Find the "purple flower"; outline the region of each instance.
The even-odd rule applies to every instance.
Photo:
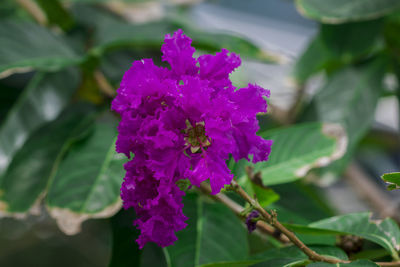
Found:
[[[259,212],[257,210],[253,210],[253,211],[249,213],[246,219],[246,223],[248,230],[249,233],[253,232],[256,228],[256,221],[253,220],[259,217]]]
[[[191,45],[191,40],[179,30],[171,36],[166,34],[165,41],[161,49],[163,61],[169,62],[170,69],[154,65],[151,58],[133,62],[132,67],[125,73],[111,108],[121,115],[116,150],[131,159],[125,166],[126,174],[121,189],[121,196],[125,208],[134,207],[138,218],[135,223],[142,233],[137,241],[141,249],[149,241],[154,242],[161,246],[172,245],[177,239],[175,232],[186,227],[182,201],[184,194],[177,185],[177,180],[188,179],[194,185],[199,186],[201,182],[209,179],[213,194],[217,194],[225,185],[230,183],[233,177],[225,162],[231,154],[236,161],[243,158],[257,162],[267,160],[273,142],[257,136],[258,125],[256,114],[260,112],[266,112],[267,104],[264,98],[269,96],[269,91],[251,83],[247,88],[235,89],[229,78],[229,74],[242,63],[239,56],[224,49],[215,55],[203,55],[196,59],[192,56],[195,50]]]

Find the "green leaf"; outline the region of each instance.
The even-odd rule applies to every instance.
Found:
[[[274,63],[279,61],[279,57],[275,55],[261,49],[249,41],[240,37],[226,34],[218,33],[210,33],[199,30],[193,27],[190,27],[186,24],[177,24],[173,30],[175,30],[178,28],[182,28],[187,35],[193,39],[193,46],[200,49],[213,52],[214,51],[220,51],[222,47],[232,52],[238,53],[242,58],[255,59],[267,63]]]
[[[306,17],[326,23],[336,24],[353,21],[362,21],[382,17],[395,11],[400,9],[400,2],[397,0],[350,0],[352,1],[344,0],[296,0],[296,6],[299,12]]]
[[[369,260],[358,260],[350,263],[342,263],[332,264],[320,262],[312,263],[306,266],[309,267],[328,267],[332,266],[339,267],[371,267],[380,266]]]
[[[164,267],[168,267],[165,256],[165,247],[164,249],[160,247],[154,243],[147,243],[143,249],[141,257],[140,266],[142,267],[155,266]]]
[[[389,173],[383,174],[381,178],[386,182],[389,183],[388,188],[388,190],[400,189],[400,172],[392,172],[394,173]]]
[[[277,203],[273,203],[269,208],[277,211],[278,219],[281,223],[298,224],[305,225],[317,220],[333,216],[336,214],[329,205],[329,203],[319,188],[309,183],[303,183],[301,180],[296,182],[277,186],[273,186],[271,187],[283,197]],[[298,238],[304,243],[308,245],[335,245],[336,241],[336,237],[334,234],[330,235],[317,235],[310,233],[297,233]],[[292,204],[296,202],[296,206]]]
[[[320,35],[317,35],[308,45],[305,51],[301,55],[299,59],[295,63],[292,74],[298,83],[303,83],[314,74],[320,71],[325,68],[328,63],[333,59],[332,52],[327,48]]]
[[[341,157],[346,149],[346,137],[340,126],[331,124],[311,123],[306,123],[284,128],[280,128],[264,132],[259,135],[266,139],[270,139],[274,141],[269,160],[265,162],[258,163],[254,165],[254,172],[261,172],[262,181],[264,185],[271,185],[291,182],[299,179],[305,176],[310,169],[323,166]]]
[[[90,218],[103,218],[111,216],[120,209],[121,205],[120,196],[120,187],[124,174],[123,164],[126,162],[125,156],[116,153],[115,148],[116,131],[117,127],[113,124],[103,123],[97,123],[94,128],[92,136],[86,139],[72,145],[69,151],[55,172],[54,177],[50,183],[48,188],[47,205],[51,216],[55,218],[61,230],[68,234],[74,234],[80,231],[80,226],[83,221]]]
[[[133,222],[135,218],[135,214],[133,210],[134,209],[126,210],[123,209],[111,218],[111,224],[113,236],[112,241],[112,248],[111,259],[108,267],[126,267],[139,266],[142,252],[135,241],[139,235],[139,231],[133,226]]]
[[[286,227],[292,231],[300,234],[304,234],[323,235],[336,235],[343,234],[343,232],[334,230],[325,229],[315,228],[305,225],[292,224],[288,223],[283,223],[285,226]]]
[[[340,172],[346,165],[352,153],[359,142],[369,129],[374,117],[375,109],[378,99],[383,89],[382,83],[385,72],[386,62],[383,58],[379,58],[358,66],[350,66],[343,69],[332,75],[327,82],[315,96],[311,104],[315,110],[313,111],[320,121],[332,123],[340,123],[346,130],[349,141],[347,152],[343,159],[334,164],[334,169]]]
[[[390,253],[394,259],[398,259],[397,251],[400,250],[400,231],[398,225],[390,218],[380,221],[375,221],[371,219],[371,213],[354,213],[338,216],[337,216],[311,223],[307,226],[285,225],[293,231],[298,233],[319,234],[317,235],[326,234],[330,235],[333,234],[350,234],[362,237],[380,245]]]
[[[324,195],[325,191],[311,183],[307,183],[300,180],[296,182],[282,185],[272,186],[272,187],[279,195],[284,196],[277,203],[278,207],[276,208],[274,203],[271,208],[275,208],[278,210],[279,220],[283,222],[287,222],[305,224],[328,217],[336,215],[329,203]],[[296,206],[292,204],[296,202]]]
[[[339,68],[344,65],[358,61],[362,58],[379,49],[379,39],[382,28],[382,21],[373,21],[349,23],[338,25],[321,24],[319,33],[310,43],[295,65],[293,71],[294,78],[300,83],[303,83],[312,75],[322,70],[326,70],[328,73]]]
[[[5,119],[8,112],[15,103],[18,98],[23,90],[23,88],[12,86],[6,84],[2,84],[0,80],[0,128]]]
[[[92,111],[86,106],[73,106],[64,111],[57,120],[43,126],[33,133],[20,150],[16,153],[2,179],[0,185],[0,212],[5,213],[25,213],[33,209],[45,192],[49,180],[53,177],[62,157],[73,142],[81,139],[87,135],[93,118],[87,115]]]
[[[94,46],[89,52],[94,55],[99,56],[110,50],[120,49],[129,47],[134,48],[151,48],[156,51],[160,51],[165,34],[171,33],[181,27],[189,37],[193,39],[193,45],[197,48],[209,51],[217,51],[222,48],[226,48],[233,52],[238,53],[242,56],[268,62],[276,61],[274,57],[269,54],[245,39],[235,36],[224,34],[215,34],[202,31],[186,23],[183,24],[174,17],[165,19],[161,21],[142,24],[131,24],[103,10],[83,5],[75,5],[73,10],[76,20],[90,28],[95,28],[94,37]]]
[[[245,260],[243,261],[236,261],[213,263],[209,264],[201,265],[201,267],[245,267],[252,266],[255,264],[260,262],[260,260]]]
[[[314,208],[318,208],[318,206],[315,206],[310,203],[306,204],[299,201],[301,200],[297,198],[287,202],[294,203],[300,203],[302,207],[297,208],[297,210],[303,209],[300,212],[287,209],[279,204],[272,204],[270,208],[276,210],[278,215],[278,220],[289,229],[295,232],[297,237],[304,243],[307,245],[321,245],[334,246],[336,243],[336,232],[328,232],[324,229],[323,234],[317,234],[314,232],[305,230],[307,228],[306,224],[310,223],[310,216],[316,217],[320,217],[322,214],[313,215]],[[302,211],[306,212],[305,216],[300,215]],[[317,213],[322,213],[318,210],[316,210]],[[299,227],[300,231],[296,231]]]
[[[0,21],[0,41],[2,45],[0,47],[0,77],[4,77],[16,72],[25,71],[35,69],[50,71],[55,71],[70,65],[78,64],[82,61],[82,57],[69,47],[64,39],[45,28],[29,22],[15,22],[7,20]]]
[[[0,6],[0,18],[5,19],[22,20],[33,21],[33,19],[31,15],[24,9],[20,8],[17,1],[13,0],[2,0],[2,4]]]
[[[277,249],[271,249],[259,254],[253,256],[252,259],[257,259],[262,261],[258,264],[254,265],[254,267],[273,266],[293,266],[297,264],[302,266],[310,262],[308,258],[298,247],[293,246]],[[344,251],[336,247],[330,246],[310,246],[311,249],[315,251],[321,255],[328,256],[339,259],[348,260],[347,256]]]
[[[247,260],[249,247],[248,249],[246,230],[241,222],[231,211],[221,204],[217,203],[207,203],[195,194],[188,194],[184,199],[184,214],[189,218],[187,222],[188,226],[183,230],[177,233],[178,241],[173,245],[165,248],[165,252],[168,264],[168,266],[178,267],[187,266],[199,266],[214,263],[220,263]]]
[[[398,65],[400,61],[400,12],[397,12],[385,18],[384,31],[383,31],[385,39],[385,44],[390,53],[392,58],[395,62],[394,65],[394,69],[397,77],[398,75],[399,77],[399,69]]]
[[[372,20],[370,21],[348,23],[337,25],[322,24],[320,31],[321,37],[327,49],[331,51],[333,57],[335,57],[343,63],[349,63],[357,60],[362,56],[368,55],[378,44],[379,39],[383,26],[383,20]]]
[[[100,66],[102,71],[109,82],[113,84],[117,88],[126,70],[130,68],[132,64],[133,59],[141,57],[146,58],[154,57],[154,53],[145,49],[138,49],[136,50],[132,51],[121,50],[111,51],[101,57]]]
[[[388,251],[384,249],[378,248],[380,249],[365,249],[351,256],[353,260],[360,259],[365,259],[374,260],[385,257],[390,255]]]
[[[398,186],[394,184],[390,184],[390,186],[389,184],[387,188],[390,192],[392,190],[399,189],[399,187]]]
[[[57,25],[62,29],[65,31],[71,29],[71,28],[74,24],[74,22],[71,16],[68,12],[63,6],[60,2],[59,0],[54,0],[50,1],[44,0],[35,0],[39,5],[44,12],[45,12],[47,19],[50,24]]]
[[[270,249],[264,252],[252,256],[246,260],[230,261],[224,261],[199,265],[202,267],[243,267],[247,266],[262,267],[271,266],[269,267],[282,266],[303,266],[311,261],[308,258],[300,249],[295,246],[291,246],[278,249]],[[332,246],[310,246],[311,249],[322,255],[344,260],[348,260],[346,253],[339,248]],[[161,266],[162,261],[159,257],[157,252],[152,252],[153,258],[157,258],[157,261],[152,261],[151,264],[140,266]],[[154,250],[154,246],[145,245],[146,246],[142,255],[146,254],[148,249]],[[170,266],[176,266],[170,263]]]
[[[67,69],[56,73],[39,73],[35,75],[18,99],[9,111],[6,117],[0,126],[0,182],[1,180],[1,175],[5,170],[15,152],[20,148],[33,131],[47,122],[55,119],[69,102],[77,87],[79,82],[79,74],[76,69]]]
[[[253,184],[253,189],[258,201],[262,207],[266,207],[275,202],[279,200],[280,198],[279,194],[278,194],[273,190],[270,188],[265,188],[261,186]]]
[[[95,4],[100,4],[105,3],[105,4],[109,1],[107,0],[63,0],[64,2],[69,3],[76,3]],[[162,2],[165,0],[119,0],[118,2],[129,4],[134,4],[138,3],[139,4],[149,2],[152,4]],[[165,1],[168,2],[170,4],[180,4],[179,1],[169,0]],[[183,1],[181,4],[185,4]]]
[[[239,185],[245,189],[248,194],[252,195],[256,195],[258,201],[262,207],[266,207],[280,199],[280,195],[276,193],[273,189],[262,185],[262,182],[259,177],[256,173],[255,180],[251,180],[245,175],[238,181]],[[235,171],[235,167],[237,168],[241,167],[241,168],[245,169],[245,166],[238,162],[234,162],[233,157],[228,166],[236,177],[238,172]],[[246,161],[242,161],[243,163]]]

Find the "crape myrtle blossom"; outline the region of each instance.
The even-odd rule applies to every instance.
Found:
[[[137,217],[134,224],[142,231],[137,241],[141,249],[148,242],[154,242],[163,247],[173,244],[177,239],[175,232],[185,228],[187,218],[182,211],[183,206],[182,198],[185,194],[177,185],[178,180],[187,179],[195,186],[208,179],[212,190],[212,194],[218,194],[223,187],[231,182],[233,175],[227,167],[226,162],[231,154],[236,161],[244,158],[255,163],[267,160],[273,141],[263,139],[255,134],[259,128],[256,113],[266,112],[267,104],[264,98],[269,96],[269,91],[251,83],[246,88],[236,89],[229,80],[229,74],[242,63],[239,56],[224,49],[214,55],[203,55],[197,58],[193,57],[195,50],[191,45],[191,39],[178,30],[172,35],[167,35],[161,49],[163,54],[162,60],[169,63],[170,68],[156,66],[150,58],[133,62],[132,67],[125,73],[111,108],[122,116],[118,129],[119,133],[116,145],[117,152],[125,154],[130,160],[125,165],[126,174],[121,189],[121,197],[125,208],[134,207]]]

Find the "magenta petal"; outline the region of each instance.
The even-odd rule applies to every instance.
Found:
[[[227,160],[222,157],[215,151],[211,151],[208,153],[204,153],[198,163],[193,170],[188,170],[187,173],[188,178],[193,185],[200,186],[200,183],[208,179],[210,180],[210,185],[212,190],[212,194],[218,194],[224,186],[231,183],[233,176],[230,171],[225,162]]]
[[[123,78],[117,91],[117,95],[112,103],[112,109],[120,113],[126,110],[138,108],[142,100],[141,97],[147,95],[157,93],[167,92],[169,88],[168,84],[163,81],[168,74],[168,70],[161,67],[155,66],[151,59],[145,59],[133,62],[132,67],[125,73]]]
[[[196,64],[196,60],[193,56],[195,49],[191,45],[192,40],[190,38],[183,34],[182,30],[178,29],[172,36],[168,34],[165,37],[164,43],[162,46],[161,50],[163,54],[162,59],[164,61],[166,61],[170,64],[172,72],[178,76],[185,75],[191,75],[195,74],[198,70]]]
[[[270,91],[261,87],[257,85],[249,84],[247,88],[242,88],[234,92],[233,96],[233,100],[238,104],[241,110],[252,116],[252,117],[258,113],[263,112],[267,112],[267,103],[262,96],[269,97]]]
[[[229,51],[225,49],[222,49],[221,52],[216,53],[216,55],[201,55],[198,59],[200,66],[200,77],[211,82],[213,86],[218,88],[225,87],[232,84],[229,79],[229,74],[235,69],[240,66],[241,60],[239,56],[235,53],[231,53],[228,55]]]
[[[233,175],[226,164],[231,154],[236,161],[242,158],[255,162],[267,160],[270,153],[272,142],[257,136],[258,125],[256,114],[260,112],[266,112],[267,104],[264,98],[269,96],[269,91],[255,85],[236,90],[229,79],[229,74],[242,63],[239,56],[224,49],[214,55],[203,55],[197,60],[193,57],[194,49],[191,45],[191,40],[179,30],[172,35],[166,35],[164,44],[161,49],[163,53],[162,59],[170,64],[171,69],[155,66],[151,59],[145,59],[133,62],[131,68],[125,73],[111,108],[122,116],[118,128],[119,133],[116,144],[117,152],[125,154],[129,160],[124,166],[126,173],[121,188],[121,195],[124,209],[134,208],[137,218],[133,224],[141,231],[137,241],[141,249],[148,242],[153,242],[162,247],[172,245],[177,239],[176,232],[185,228],[187,218],[183,213],[182,197],[186,194],[176,185],[180,180],[187,179],[194,185],[199,186],[202,182],[209,180],[213,195],[219,193],[224,186],[231,183]]]

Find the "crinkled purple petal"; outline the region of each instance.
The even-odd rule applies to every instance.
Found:
[[[166,61],[170,64],[172,72],[178,77],[182,75],[194,75],[197,73],[198,69],[196,65],[196,60],[193,56],[195,49],[191,45],[192,40],[188,36],[184,35],[182,30],[177,30],[172,36],[168,34],[165,37],[164,43],[161,48],[162,54],[163,52],[162,59],[164,61]]]
[[[175,233],[186,227],[186,217],[182,211],[182,198],[185,194],[177,185],[181,179],[189,179],[192,184],[198,186],[204,181],[209,180],[213,195],[219,193],[224,186],[231,183],[233,176],[226,164],[231,154],[235,160],[252,157],[254,162],[266,160],[270,152],[272,141],[263,139],[257,136],[258,124],[255,114],[266,111],[267,105],[264,97],[270,96],[268,91],[254,84],[238,90],[229,81],[229,74],[241,64],[239,56],[224,49],[214,55],[203,55],[197,59],[193,57],[194,49],[191,45],[191,40],[179,30],[172,35],[166,35],[162,50],[163,54],[162,59],[170,64],[171,69],[155,66],[151,59],[135,61],[125,74],[111,108],[122,116],[118,129],[119,133],[116,144],[116,152],[123,153],[130,159],[124,166],[126,174],[120,190],[124,209],[134,208],[138,217],[134,223],[141,232],[137,241],[141,249],[148,242],[154,242],[160,246],[171,246],[177,239]]]
[[[240,66],[241,62],[239,55],[231,52],[228,56],[229,51],[225,49],[222,49],[221,52],[217,52],[216,55],[203,55],[198,58],[198,61],[200,65],[200,77],[205,80],[208,80],[211,84],[217,88],[222,88],[231,85],[229,78],[229,74],[235,69]]]

